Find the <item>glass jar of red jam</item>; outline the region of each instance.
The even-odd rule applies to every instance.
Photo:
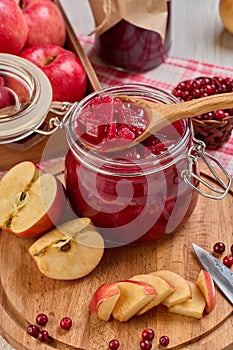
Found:
[[[130,71],[146,71],[156,67],[163,63],[166,58],[171,46],[171,10],[170,1],[167,1],[167,7],[168,13],[166,31],[164,42],[162,40],[160,34],[154,31],[141,28],[126,21],[122,20],[104,33],[100,35],[96,34],[95,37],[95,49],[100,58],[109,65],[118,68]]]
[[[89,217],[98,228],[105,240],[106,244],[111,246],[135,243],[149,242],[165,237],[174,232],[186,222],[196,206],[198,194],[191,186],[197,187],[198,180],[193,176],[189,176],[190,187],[185,181],[183,175],[191,170],[194,175],[199,175],[196,162],[189,164],[193,145],[193,133],[191,120],[183,120],[167,126],[141,143],[122,150],[120,146],[125,145],[126,140],[130,142],[144,130],[148,122],[147,113],[142,107],[121,100],[121,96],[136,96],[160,103],[172,104],[177,102],[175,97],[164,91],[146,85],[132,84],[105,88],[88,96],[80,102],[70,115],[66,130],[69,149],[65,161],[65,178],[67,195],[74,211],[80,217]]]

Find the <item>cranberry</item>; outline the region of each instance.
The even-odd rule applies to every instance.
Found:
[[[214,114],[215,115],[215,119],[220,120],[224,118],[225,117],[225,113],[224,110],[216,110]]]
[[[169,337],[165,335],[163,336],[161,336],[159,340],[159,343],[164,346],[167,346],[169,343]]]
[[[218,254],[220,254],[224,253],[225,249],[225,244],[222,242],[216,242],[213,247],[213,251]]]
[[[150,350],[152,348],[152,344],[148,339],[144,339],[146,340],[142,340],[140,343],[140,346],[141,350]]]
[[[142,335],[142,339],[144,340],[148,339],[147,340],[151,341],[153,340],[155,335],[153,330],[149,328],[147,328],[143,330]]]
[[[48,320],[48,318],[46,314],[42,313],[40,315],[39,313],[36,317],[36,320],[37,324],[41,326],[45,326],[47,324]]]
[[[233,256],[229,255],[225,256],[223,260],[223,264],[227,266],[227,267],[231,267],[233,264]]]
[[[41,330],[38,335],[38,340],[41,342],[47,342],[49,339],[49,333],[45,330]]]
[[[60,327],[65,330],[69,330],[71,328],[72,324],[72,320],[68,317],[63,317],[60,321]]]
[[[27,329],[27,333],[32,336],[36,338],[38,337],[40,329],[39,331],[39,328],[35,325],[29,325]]]
[[[112,339],[109,343],[109,349],[113,350],[117,350],[119,348],[119,344],[120,345],[118,340],[116,339]]]

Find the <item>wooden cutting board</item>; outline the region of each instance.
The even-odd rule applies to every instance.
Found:
[[[139,344],[142,330],[146,327],[154,328],[156,334],[153,344],[153,349],[161,349],[157,343],[161,335],[169,335],[170,343],[166,349],[202,350],[207,349],[216,350],[233,349],[233,327],[232,307],[217,288],[217,304],[214,310],[200,320],[168,313],[164,307],[158,307],[139,317],[135,317],[125,323],[112,320],[106,323],[90,315],[88,311],[88,304],[93,293],[100,284],[128,278],[135,274],[146,273],[159,269],[170,269],[179,273],[186,278],[195,282],[201,268],[192,250],[191,245],[192,241],[211,252],[214,242],[223,241],[228,251],[233,241],[233,219],[232,215],[233,201],[233,191],[222,200],[216,201],[200,196],[195,211],[183,228],[173,235],[164,240],[144,245],[106,249],[103,258],[97,268],[87,276],[82,279],[73,281],[58,281],[47,278],[40,273],[28,252],[29,246],[33,243],[33,239],[24,239],[4,232],[0,232],[0,332],[16,349],[25,350],[48,349],[107,350],[109,340],[116,337],[121,343],[119,350],[140,350]],[[47,313],[49,321],[46,327],[51,337],[49,343],[43,344],[28,335],[26,331],[28,323],[35,323],[35,316],[41,312]],[[60,330],[59,321],[64,316],[72,317],[73,327],[68,331]]]

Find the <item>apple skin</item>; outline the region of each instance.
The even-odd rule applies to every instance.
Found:
[[[56,5],[52,1],[46,0],[21,0],[19,3],[28,27],[28,34],[26,42],[24,48],[29,47],[37,45],[50,44],[64,46],[66,38],[66,29],[64,20],[62,15],[60,11]]]
[[[206,305],[205,309],[207,313],[210,313],[214,308],[216,304],[216,293],[214,283],[212,278],[208,272],[204,270],[201,270],[200,272],[196,283],[203,295],[206,301]]]
[[[11,104],[10,98],[10,94],[6,87],[5,87],[0,84],[0,109],[7,107],[9,107]]]
[[[232,35],[233,33],[233,1],[231,0],[220,0],[219,3],[219,12],[222,23],[225,29],[231,33]]]
[[[28,33],[28,28],[26,20],[20,8],[17,4],[15,0],[1,0],[0,3],[0,53],[7,53],[17,55],[21,51],[25,44],[27,39]]]
[[[63,185],[56,177],[48,173],[42,173],[34,163],[27,161],[16,164],[2,178],[0,182],[0,228],[8,232],[16,235],[20,237],[31,238],[39,237],[54,227],[65,210],[66,200]],[[21,194],[26,195],[21,200]]]
[[[105,321],[109,321],[111,314],[116,303],[120,296],[120,290],[117,285],[116,283],[106,283],[102,285],[95,291],[95,292],[92,297],[89,306],[89,310],[91,314],[96,314],[101,320]]]
[[[152,286],[147,283],[137,281],[129,280],[122,280],[116,283],[121,292],[120,296],[115,305],[113,309],[112,314],[114,318],[121,322],[125,322],[135,315],[147,304],[156,296],[156,292]]]
[[[50,81],[53,92],[53,101],[61,101],[74,102],[79,101],[86,95],[87,79],[86,73],[78,57],[72,52],[56,45],[43,45],[41,46],[29,47],[20,52],[20,56],[30,61],[36,65],[46,74]]]

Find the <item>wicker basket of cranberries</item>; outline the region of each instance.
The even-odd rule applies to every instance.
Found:
[[[216,149],[228,141],[231,135],[233,124],[233,107],[232,109],[222,110],[218,110],[196,116],[192,120],[195,136],[198,139],[204,141],[208,149]],[[222,93],[233,92],[233,78],[226,77],[225,78],[217,76],[215,77],[198,77],[193,79],[180,82],[173,90],[172,93],[181,101],[186,101],[206,96]]]

